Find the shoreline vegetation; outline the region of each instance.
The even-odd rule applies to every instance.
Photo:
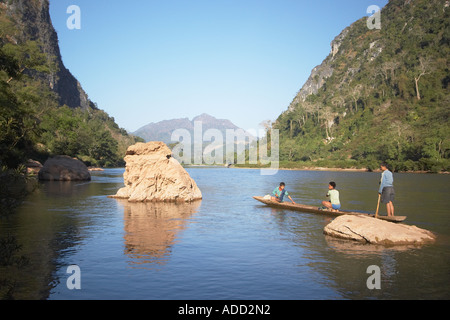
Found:
[[[347,168],[325,167],[309,167],[305,166],[305,167],[290,168],[280,167],[279,170],[284,171],[322,171],[327,172],[325,171],[336,172],[373,172],[378,173],[382,170],[370,170],[366,168]],[[396,173],[403,173],[426,174],[450,174],[450,172],[446,171],[436,172],[436,173],[429,171],[396,171]],[[234,168],[241,169],[260,169],[264,168],[263,166],[259,167],[234,166]]]
[[[347,166],[342,166],[330,164],[324,165],[319,162],[315,164],[315,163],[306,162],[304,163],[288,162],[280,161],[279,170],[288,171],[324,171],[347,172],[381,172],[378,165],[375,167],[370,167],[361,165]],[[450,170],[411,170],[393,169],[394,172],[399,173],[431,174],[450,174]],[[254,164],[232,164],[229,168],[242,169],[261,169],[270,168],[270,165]],[[201,165],[182,165],[185,167],[199,168],[204,167],[226,167],[226,165],[210,165],[205,164]]]

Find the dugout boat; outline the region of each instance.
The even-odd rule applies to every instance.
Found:
[[[263,197],[255,196],[254,199],[268,206],[276,208],[299,211],[299,212],[312,213],[330,216],[355,215],[359,215],[370,216],[375,218],[375,214],[371,214],[362,212],[344,211],[338,211],[336,212],[327,210],[323,210],[318,207],[300,204],[295,204],[286,202],[280,203],[267,199]],[[404,222],[407,218],[406,216],[393,216],[395,217],[381,216],[379,214],[378,219],[384,220],[396,223]]]

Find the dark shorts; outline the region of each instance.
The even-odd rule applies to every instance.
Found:
[[[381,199],[382,203],[387,204],[390,202],[393,202],[395,197],[395,192],[393,187],[385,187],[382,192]]]

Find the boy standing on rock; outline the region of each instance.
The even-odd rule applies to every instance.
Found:
[[[394,181],[392,172],[388,170],[386,163],[381,163],[380,167],[382,171],[382,176],[380,184],[379,193],[381,196],[381,201],[386,204],[388,216],[394,216],[394,207],[393,203],[395,195],[393,184]]]

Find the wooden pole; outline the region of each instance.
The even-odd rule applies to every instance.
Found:
[[[375,216],[375,218],[379,219],[378,218],[379,214],[379,210],[381,198],[381,194],[379,194],[377,208]]]

